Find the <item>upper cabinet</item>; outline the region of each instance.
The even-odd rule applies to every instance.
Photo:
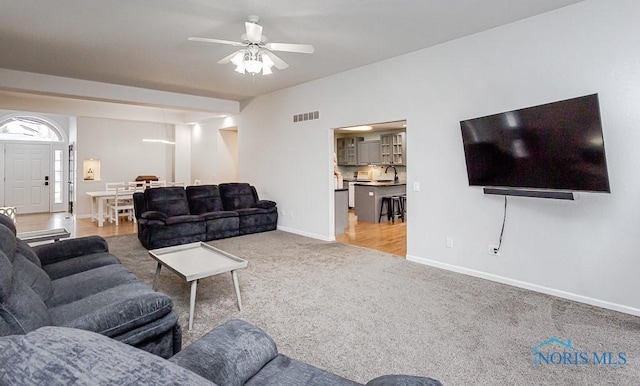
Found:
[[[345,137],[343,138],[337,138],[336,140],[337,142],[336,147],[337,162],[339,166],[358,166],[358,148],[357,144],[365,140],[363,137]]]
[[[381,142],[380,140],[373,140],[369,141],[363,141],[358,143],[358,164],[361,165],[379,164],[381,154],[380,150]]]
[[[380,135],[380,164],[385,165],[406,165],[405,142],[405,132],[397,132],[399,133],[385,134]]]

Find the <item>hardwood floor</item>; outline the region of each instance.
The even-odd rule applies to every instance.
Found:
[[[344,235],[336,236],[336,241],[339,242],[364,247],[381,251],[404,257],[406,257],[406,223],[396,218],[395,224],[388,222],[376,223],[362,222],[358,222],[353,210],[349,210],[349,225]]]
[[[135,233],[137,232],[137,227],[135,223],[126,220],[122,217],[118,226],[107,221],[102,228],[98,227],[96,222],[92,222],[89,218],[76,219],[72,214],[61,212],[59,213],[43,213],[18,215],[16,226],[18,232],[23,232],[47,229],[64,228],[71,234],[71,237],[79,237],[91,235],[99,235],[105,237]]]
[[[42,213],[36,214],[17,215],[17,232],[22,232],[58,228],[64,228],[71,233],[71,237],[79,237],[91,235],[99,235],[105,237],[127,234],[133,234],[137,232],[136,224],[122,218],[118,226],[107,221],[101,229],[96,223],[87,218],[78,219],[68,213]],[[376,223],[358,222],[353,210],[349,210],[349,225],[344,235],[336,236],[337,242],[359,246],[397,255],[406,258],[406,223],[396,220],[395,224],[388,222]]]

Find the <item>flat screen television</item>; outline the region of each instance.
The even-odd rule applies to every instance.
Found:
[[[593,94],[560,101],[462,121],[460,123],[462,134],[469,186],[572,192],[576,191],[597,192],[610,192],[598,95]]]

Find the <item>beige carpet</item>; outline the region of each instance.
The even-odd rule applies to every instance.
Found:
[[[188,331],[189,285],[167,270],[162,271],[159,290],[173,297],[184,331],[184,346],[188,345],[213,327],[231,318],[241,318],[260,326],[275,339],[280,352],[362,383],[381,374],[398,373],[430,376],[448,385],[528,385],[640,384],[640,318],[409,262],[392,255],[341,244],[324,242],[280,231],[274,231],[210,242],[215,246],[248,260],[249,266],[238,273],[244,312],[238,312],[230,274],[220,275],[199,281],[193,330]],[[571,339],[573,346],[585,352],[624,352],[628,363],[622,366],[597,365],[592,363],[577,365],[544,365],[534,369],[532,348],[553,337],[564,341]],[[117,256],[145,282],[151,284],[155,270],[155,263],[133,235],[108,237],[110,249]]]

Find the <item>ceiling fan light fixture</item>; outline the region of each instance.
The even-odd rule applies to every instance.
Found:
[[[231,61],[234,65],[238,66],[242,64],[244,60],[245,52],[241,51],[238,51],[233,57],[231,60]]]
[[[310,54],[314,52],[314,47],[308,44],[278,43],[269,42],[266,36],[262,34],[263,27],[258,24],[259,18],[254,15],[250,15],[248,20],[245,24],[245,33],[241,35],[241,41],[233,41],[220,39],[199,37],[189,37],[188,41],[205,42],[229,45],[242,48],[218,61],[219,64],[226,64],[230,62],[236,66],[235,71],[239,73],[249,73],[254,75],[260,72],[264,75],[268,75],[272,74],[272,67],[275,66],[279,71],[290,67],[287,63],[272,52],[277,51]]]
[[[244,74],[245,72],[245,67],[243,63],[240,63],[236,65],[235,71],[241,74]]]
[[[262,62],[256,59],[251,59],[249,60],[245,60],[244,62],[244,66],[247,72],[253,74],[259,73],[263,68],[263,66]]]

